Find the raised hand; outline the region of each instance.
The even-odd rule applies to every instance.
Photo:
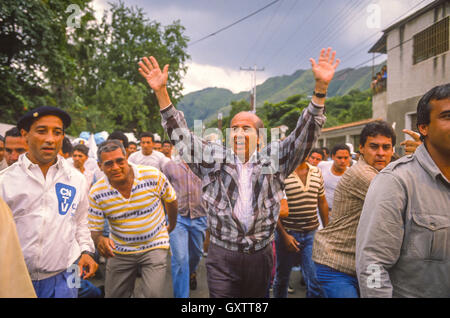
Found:
[[[413,131],[406,129],[401,130],[413,138],[413,140],[405,140],[399,144],[405,147],[405,155],[409,155],[415,152],[418,146],[419,146],[423,143],[422,142],[420,138],[420,134],[417,133]]]
[[[337,51],[333,51],[330,56],[331,49],[330,47],[326,50],[323,48],[320,53],[320,55],[317,62],[312,58],[309,59],[311,63],[312,69],[316,82],[326,85],[331,81],[334,75],[336,69],[340,62],[340,58],[335,60],[336,52]]]
[[[157,61],[153,56],[148,57],[150,58],[145,57],[138,63],[140,67],[139,70],[140,74],[145,78],[149,86],[156,92],[166,88],[167,81],[168,77],[168,70],[169,66],[167,63],[164,67],[162,72]]]

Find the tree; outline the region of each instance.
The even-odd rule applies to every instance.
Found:
[[[86,94],[84,86],[79,87],[78,93],[82,96],[88,105],[96,105],[96,110],[102,110],[102,115],[111,120],[114,128],[118,128],[128,131],[139,131],[150,130],[161,133],[163,132],[160,122],[159,107],[153,93],[142,84],[142,79],[137,70],[137,64],[143,56],[153,55],[163,64],[170,64],[171,77],[167,87],[172,100],[175,104],[181,97],[182,84],[181,80],[186,71],[184,63],[188,57],[185,51],[188,39],[183,34],[184,28],[177,22],[163,28],[160,23],[148,20],[141,8],[128,8],[121,2],[117,4],[111,4],[110,11],[105,13],[98,28],[99,32],[92,33],[96,40],[97,46],[91,59],[95,63],[89,63],[83,75],[86,79]],[[89,120],[89,128],[94,129],[97,124],[94,120]],[[84,37],[77,44],[81,47],[85,46]],[[95,78],[90,78],[91,74],[95,74]],[[108,13],[111,19],[108,23]]]
[[[75,0],[35,1],[19,0],[3,0],[0,5],[0,74],[2,81],[0,88],[0,118],[5,121],[15,123],[20,116],[29,109],[46,104],[59,104],[58,97],[62,95],[61,87],[67,84],[66,80],[71,78],[76,66],[67,51],[66,38],[66,23],[67,17],[65,11],[70,4],[75,4],[84,8],[89,1]]]
[[[75,135],[84,130],[92,131],[121,129],[127,131],[150,130],[161,133],[159,108],[152,92],[146,88],[138,72],[138,60],[144,56],[153,55],[163,63],[171,65],[171,81],[168,86],[172,101],[176,103],[181,97],[182,85],[181,80],[186,71],[185,61],[190,57],[186,54],[187,37],[183,35],[184,27],[177,21],[163,28],[160,23],[147,19],[142,9],[126,7],[123,3],[112,4],[99,23],[95,20],[92,9],[89,5],[92,0],[54,0],[50,1],[38,0],[5,0],[0,3],[0,75],[2,79],[0,86],[0,117],[3,122],[16,123],[19,117],[32,108],[44,105],[57,106],[66,110],[72,117],[72,124],[67,133]],[[80,25],[76,28],[69,28],[66,21],[72,13],[65,10],[72,4],[77,4],[82,11]]]

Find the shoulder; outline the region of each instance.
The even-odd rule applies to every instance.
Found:
[[[108,189],[108,186],[106,182],[105,177],[102,178],[93,184],[89,192],[89,196],[92,197],[96,196],[95,195],[103,190]]]
[[[131,154],[130,155],[128,159],[129,160],[135,159],[140,157],[141,155],[141,151],[137,151]]]
[[[140,179],[157,178],[164,175],[160,170],[155,167],[151,166],[141,165],[134,165],[135,172],[137,172],[137,176],[134,176]]]
[[[342,175],[341,182],[343,183],[358,184],[362,183],[369,184],[372,180],[379,172],[373,167],[369,165],[363,161],[359,161],[351,167]]]
[[[382,171],[384,173],[395,173],[401,170],[406,169],[414,163],[415,159],[413,154],[409,155],[407,155],[402,157],[387,165]]]

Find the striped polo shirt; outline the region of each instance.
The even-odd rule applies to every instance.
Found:
[[[305,185],[295,171],[289,175],[289,177],[285,179],[285,190],[288,202],[289,214],[287,218],[282,218],[281,221],[285,229],[289,230],[307,232],[314,230],[319,227],[318,215],[317,217],[318,197],[324,195],[324,185],[322,175],[320,169],[307,163],[309,168]]]
[[[170,202],[176,200],[176,195],[174,190],[164,174],[154,167],[129,164],[134,172],[134,182],[129,199],[124,198],[120,192],[111,186],[106,176],[92,186],[89,196],[90,205],[88,222],[91,231],[102,231],[107,217],[111,230],[111,238],[116,245],[115,254],[126,254],[139,253],[158,248],[169,249],[169,237],[165,224],[165,215],[161,201]]]

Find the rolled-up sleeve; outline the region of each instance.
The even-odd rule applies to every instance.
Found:
[[[388,172],[382,172],[373,179],[366,196],[362,212],[357,230],[356,243],[356,270],[360,289],[361,297],[382,297],[387,298],[392,297],[393,292],[393,288],[388,270],[396,263],[399,258],[404,234],[404,211],[407,203],[405,188],[397,178]]]

